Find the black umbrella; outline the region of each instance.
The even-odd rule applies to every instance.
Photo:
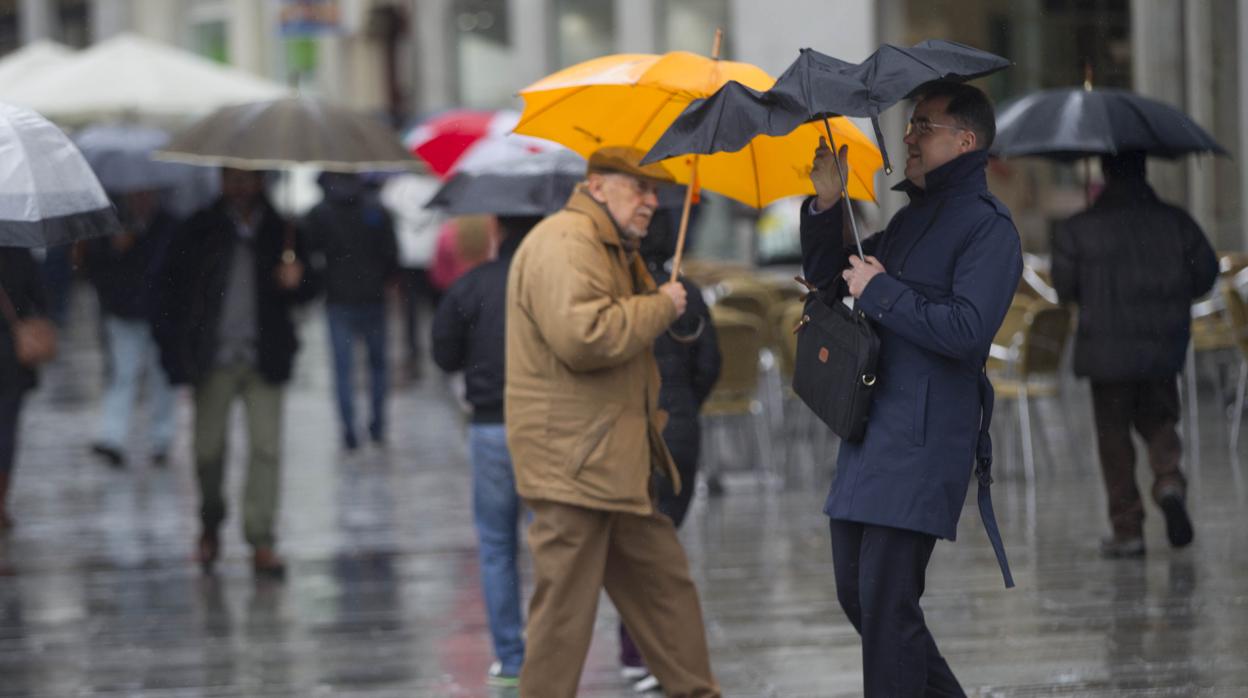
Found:
[[[991,152],[1000,157],[1039,156],[1065,161],[1100,155],[1141,150],[1151,156],[1174,158],[1187,154],[1206,152],[1222,155],[1230,154],[1187,115],[1173,106],[1121,89],[1092,89],[1085,87],[1046,90],[1027,95],[1002,105],[998,112],[996,138]]]
[[[560,149],[534,154],[527,154],[461,169],[436,192],[425,207],[443,209],[448,215],[489,214],[512,216],[543,216],[559,209],[566,203],[575,185],[585,177],[586,161],[571,150]]]
[[[933,80],[969,81],[1008,67],[1011,62],[999,56],[958,43],[941,40],[928,40],[907,48],[885,44],[860,64],[852,64],[806,48],[768,91],[759,92],[734,82],[728,83],[708,99],[691,104],[669,128],[647,155],[646,161],[655,161],[678,155],[738,150],[759,134],[778,136],[787,134],[802,123],[838,115],[871,118],[885,161],[885,171],[891,173],[877,119],[880,113]]]
[[[740,150],[758,135],[783,136],[809,120],[826,120],[832,116],[871,117],[887,174],[892,172],[877,118],[880,113],[933,80],[969,81],[1011,66],[1006,58],[961,44],[942,40],[927,40],[907,49],[885,43],[863,62],[855,65],[806,48],[769,90],[761,93],[731,81],[706,100],[692,103],[672,124],[646,156],[644,163],[692,153],[703,154]],[[835,150],[836,145],[828,126],[829,145]],[[857,237],[856,222],[851,215],[851,224]]]

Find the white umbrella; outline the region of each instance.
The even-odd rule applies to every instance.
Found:
[[[74,53],[73,49],[57,42],[41,39],[30,43],[0,58],[0,96],[13,89],[35,79],[39,74],[59,66],[70,60]]]
[[[120,227],[108,198],[83,156],[63,132],[38,114],[26,109],[0,103],[0,246],[41,247],[67,243],[93,236],[118,232]]]
[[[83,123],[112,120],[181,120],[202,115],[222,106],[276,98],[290,94],[286,87],[243,71],[219,64],[195,54],[134,34],[121,34],[80,52],[63,65],[41,74],[37,80],[26,81],[6,94],[6,100],[35,110],[49,118],[66,123]]]

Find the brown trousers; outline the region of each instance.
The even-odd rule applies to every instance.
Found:
[[[1108,499],[1108,508],[1114,535],[1118,539],[1142,537],[1144,514],[1143,504],[1135,479],[1135,450],[1131,437],[1132,426],[1147,444],[1149,462],[1154,475],[1152,495],[1155,502],[1170,494],[1185,496],[1186,481],[1179,467],[1182,449],[1176,426],[1179,415],[1179,403],[1176,377],[1164,379],[1130,382],[1093,382],[1091,386],[1100,460]]]
[[[541,500],[525,500],[534,515],[527,532],[535,573],[535,589],[530,604],[526,638],[526,655],[520,677],[520,698],[570,698],[576,695],[584,663],[591,641],[600,591],[604,587],[641,652],[645,662],[668,696],[687,698],[715,698],[721,695],[711,672],[699,599],[688,569],[687,559],[670,519],[656,512],[648,516],[601,511]]]

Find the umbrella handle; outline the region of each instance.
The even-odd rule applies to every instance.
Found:
[[[679,276],[687,234],[687,230],[690,216],[693,195],[697,178],[696,176],[699,156],[695,154],[693,158],[692,168],[693,176],[686,189],[673,264],[670,276],[670,280],[676,280]]]
[[[863,251],[861,239],[853,208],[848,196],[847,185],[847,174],[840,161],[838,149],[832,134],[828,117],[825,115],[823,119],[825,130],[841,180],[842,198],[848,211],[854,238],[860,258],[865,261],[865,255]]]

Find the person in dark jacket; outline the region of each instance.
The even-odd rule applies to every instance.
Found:
[[[668,420],[662,435],[676,465],[683,486],[677,494],[667,479],[660,481],[656,503],[658,510],[669,517],[678,530],[684,521],[695,490],[701,441],[700,410],[720,376],[721,359],[717,335],[700,288],[686,278],[681,278],[688,300],[686,309],[670,329],[655,340],[654,351],[661,379],[659,407],[668,413]],[[674,257],[678,231],[679,211],[669,207],[657,209],[647,236],[640,241],[639,253],[656,285],[661,285],[670,279],[669,261]],[[621,673],[639,692],[659,688],[657,681],[645,667],[640,653],[622,621],[619,626]]]
[[[158,276],[177,223],[160,205],[159,191],[142,191],[123,195],[119,207],[127,232],[109,237],[90,240],[85,245],[84,262],[88,278],[96,288],[110,369],[101,407],[96,434],[91,450],[113,467],[123,466],[140,380],[144,380],[149,417],[146,428],[153,462],[157,465],[165,464],[175,431],[174,392],[160,363],[151,327]]]
[[[1077,375],[1090,378],[1100,461],[1107,494],[1112,536],[1102,542],[1101,552],[1108,557],[1139,556],[1145,553],[1143,534],[1144,507],[1136,483],[1132,426],[1145,441],[1154,478],[1152,496],[1164,514],[1169,541],[1175,548],[1189,544],[1194,532],[1185,506],[1186,482],[1179,466],[1181,445],[1176,427],[1179,416],[1177,376],[1184,363],[1190,335],[1191,302],[1211,290],[1219,274],[1217,257],[1197,223],[1184,210],[1160,201],[1146,179],[1145,154],[1135,152],[1101,158],[1106,187],[1091,208],[1067,220],[1055,231],[1052,247],[1052,278],[1061,302],[1079,305],[1079,321],[1075,344],[1074,369]]]
[[[17,359],[12,329],[6,313],[0,313],[0,533],[6,532],[15,525],[8,510],[8,498],[11,486],[17,448],[19,420],[25,394],[37,384],[36,370],[22,364]],[[47,302],[40,268],[28,249],[0,247],[0,285],[18,318],[47,314]]]
[[[830,521],[837,598],[862,640],[864,684],[866,697],[965,696],[927,627],[920,605],[926,571],[937,537],[953,541],[973,470],[979,475],[981,511],[1008,586],[1012,583],[987,495],[990,458],[986,427],[991,408],[991,389],[983,370],[993,337],[1004,318],[1022,273],[1020,240],[1007,208],[987,190],[985,169],[996,126],[992,105],[981,91],[965,84],[938,82],[927,85],[916,104],[907,132],[906,180],[896,187],[911,199],[880,234],[864,241],[866,259],[857,257],[842,216],[841,181],[836,161],[848,168],[844,146],[837,156],[823,144],[816,152],[811,177],[818,194],[802,206],[801,240],[806,278],[829,297],[854,296],[856,308],[871,321],[879,336],[878,377],[863,440],[841,443],[835,477],[824,510]]]
[[[523,621],[517,560],[520,504],[503,421],[505,330],[507,274],[515,251],[524,235],[542,219],[538,217],[499,217],[501,237],[497,258],[473,269],[453,283],[437,307],[432,328],[432,354],[437,365],[445,372],[465,371],[466,397],[473,410],[468,436],[473,469],[473,514],[479,542],[479,565],[489,625],[496,659],[486,678],[498,685],[515,685],[524,657]]]
[[[318,180],[324,192],[324,199],[307,214],[304,226],[313,258],[323,269],[329,336],[333,359],[337,402],[342,428],[342,445],[349,452],[358,447],[355,419],[353,370],[355,338],[362,337],[367,351],[370,379],[370,407],[369,436],[375,444],[384,445],[388,380],[386,349],[387,343],[385,287],[397,272],[397,244],[390,216],[379,204],[367,197],[363,180],[355,174],[323,173]]]
[[[229,417],[234,400],[241,398],[246,408],[249,450],[243,508],[243,536],[253,549],[253,571],[259,576],[282,577],[286,567],[275,551],[275,526],[280,488],[283,387],[290,377],[298,343],[291,311],[296,304],[311,299],[317,292],[314,276],[306,272],[307,258],[298,232],[284,221],[265,196],[263,172],[222,169],[222,195],[216,202],[189,218],[170,247],[154,326],[165,369],[174,383],[191,383],[195,401],[194,454],[200,492],[202,529],[196,555],[205,572],[211,572],[219,554],[219,527],[226,515],[223,487]]]

